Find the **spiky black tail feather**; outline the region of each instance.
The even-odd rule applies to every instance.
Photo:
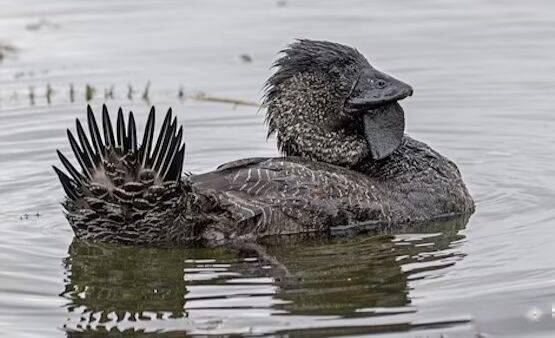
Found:
[[[122,110],[118,110],[115,132],[105,104],[102,109],[102,134],[91,108],[87,106],[87,121],[90,138],[86,135],[81,122],[77,118],[76,125],[77,139],[69,129],[67,133],[72,150],[79,165],[79,170],[58,150],[58,155],[67,173],[54,167],[67,197],[64,203],[67,218],[77,236],[103,241],[128,242],[139,242],[152,240],[158,230],[149,229],[147,223],[160,223],[172,207],[181,202],[180,195],[183,191],[181,179],[185,148],[183,141],[183,128],[179,126],[170,108],[166,114],[158,136],[154,137],[155,115],[154,107],[150,110],[141,144],[137,143],[137,133],[133,113],[130,112],[126,125]],[[148,234],[137,234],[142,231]]]
[[[136,127],[133,112],[129,113],[128,123],[126,127],[121,107],[118,111],[116,129],[115,134],[107,108],[103,104],[102,121],[103,139],[102,137],[93,112],[90,106],[87,107],[87,118],[91,141],[86,136],[80,121],[76,119],[78,142],[68,128],[67,132],[68,138],[75,157],[82,171],[77,170],[65,156],[58,150],[58,155],[69,176],[54,166],[54,168],[69,199],[75,199],[84,185],[95,181],[103,170],[105,171],[114,159],[129,161],[127,173],[120,172],[119,174],[127,174],[127,179],[132,180],[136,174],[151,170],[156,182],[176,181],[180,179],[183,165],[185,145],[182,141],[183,135],[182,125],[177,131],[177,117],[172,118],[172,112],[171,107],[167,112],[153,151],[152,146],[154,141],[155,107],[151,108],[146,125],[142,143],[138,147]]]

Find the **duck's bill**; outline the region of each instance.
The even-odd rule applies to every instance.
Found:
[[[404,112],[402,108],[396,101],[365,112],[363,119],[365,136],[373,159],[378,160],[385,158],[395,151],[398,148],[402,141],[404,133],[405,121]]]
[[[411,86],[373,68],[368,68],[361,72],[361,73],[345,103],[345,110],[352,113],[363,112],[372,109],[401,100],[413,94],[413,90]]]
[[[348,97],[345,102],[345,110],[351,114],[363,114],[364,130],[372,158],[377,160],[382,159],[390,155],[401,143],[404,133],[404,129],[405,123],[403,110],[397,102],[413,94],[413,90],[411,86],[370,66],[361,71],[361,72]]]

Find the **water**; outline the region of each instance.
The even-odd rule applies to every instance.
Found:
[[[9,337],[100,337],[108,330],[134,335],[241,334],[301,337],[382,335],[388,337],[471,337],[480,334],[491,336],[548,337],[555,335],[552,307],[555,302],[555,209],[555,188],[553,163],[555,87],[555,4],[550,1],[400,1],[164,1],[17,1],[3,0],[0,15],[0,41],[18,46],[19,52],[5,56],[0,68],[0,333]],[[59,206],[63,193],[49,165],[57,162],[54,149],[70,152],[64,131],[85,113],[84,87],[89,84],[97,89],[91,104],[98,111],[103,101],[104,89],[115,86],[115,98],[107,101],[111,111],[120,106],[135,112],[142,128],[149,105],[140,98],[146,82],[151,81],[150,101],[162,111],[172,106],[185,126],[187,146],[186,168],[196,173],[209,170],[224,162],[242,157],[276,155],[274,140],[265,141],[263,115],[255,107],[177,99],[178,90],[257,101],[275,54],[295,37],[326,39],[356,46],[375,66],[413,85],[416,94],[402,103],[406,111],[408,132],[457,162],[477,203],[477,212],[468,220],[426,225],[401,234],[363,236],[330,240],[319,238],[270,246],[268,251],[280,264],[270,264],[251,253],[225,249],[161,250],[92,245],[76,242]],[[44,96],[48,83],[55,92],[49,105]],[[126,98],[128,83],[134,87],[133,101]],[[75,87],[75,102],[69,102],[69,84]],[[35,105],[29,105],[29,87],[34,87]],[[248,54],[253,62],[242,62],[241,54]],[[296,278],[285,278],[285,269]]]

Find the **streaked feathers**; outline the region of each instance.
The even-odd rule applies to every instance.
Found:
[[[152,146],[155,120],[155,111],[154,106],[150,111],[142,143],[138,149],[136,127],[133,112],[129,113],[128,122],[126,126],[121,107],[118,111],[115,134],[107,108],[104,104],[102,111],[102,138],[93,112],[89,105],[87,109],[87,118],[91,141],[87,138],[79,120],[75,121],[79,144],[69,129],[67,133],[70,145],[81,170],[77,170],[65,156],[58,150],[58,156],[69,175],[60,176],[61,171],[55,168],[69,198],[74,200],[82,189],[94,181],[104,172],[111,172],[110,168],[116,165],[121,161],[126,162],[130,158],[139,162],[125,163],[125,167],[115,171],[119,175],[111,183],[118,187],[118,179],[126,183],[137,179],[138,174],[146,170],[153,170],[156,180],[160,182],[169,181],[175,181],[180,178],[184,156],[183,131],[182,126],[177,130],[177,118],[172,118],[171,108],[166,114],[162,128],[156,142],[156,146],[152,154],[150,150]]]
[[[66,210],[66,215],[77,237],[95,241],[129,243],[150,243],[163,240],[171,234],[165,227],[171,225],[171,221],[179,217],[182,208],[178,207],[186,196],[183,192],[183,186],[187,184],[181,181],[185,147],[183,143],[183,128],[177,126],[177,119],[172,116],[171,109],[166,115],[158,138],[154,140],[155,109],[150,109],[142,144],[138,145],[135,119],[131,111],[126,123],[122,109],[118,110],[115,132],[106,105],[102,109],[102,133],[90,106],[87,109],[89,138],[85,133],[80,121],[76,120],[77,139],[69,129],[67,135],[78,166],[74,166],[59,150],[57,152],[65,172],[56,167],[54,169],[67,196],[63,205]],[[140,234],[141,238],[130,239],[132,234]],[[156,148],[151,152],[153,141],[156,141]],[[188,233],[184,231],[182,236],[187,237]]]

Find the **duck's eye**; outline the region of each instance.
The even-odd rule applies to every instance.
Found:
[[[377,87],[381,89],[386,87],[387,84],[386,81],[382,80],[380,80],[376,81],[376,83]]]

